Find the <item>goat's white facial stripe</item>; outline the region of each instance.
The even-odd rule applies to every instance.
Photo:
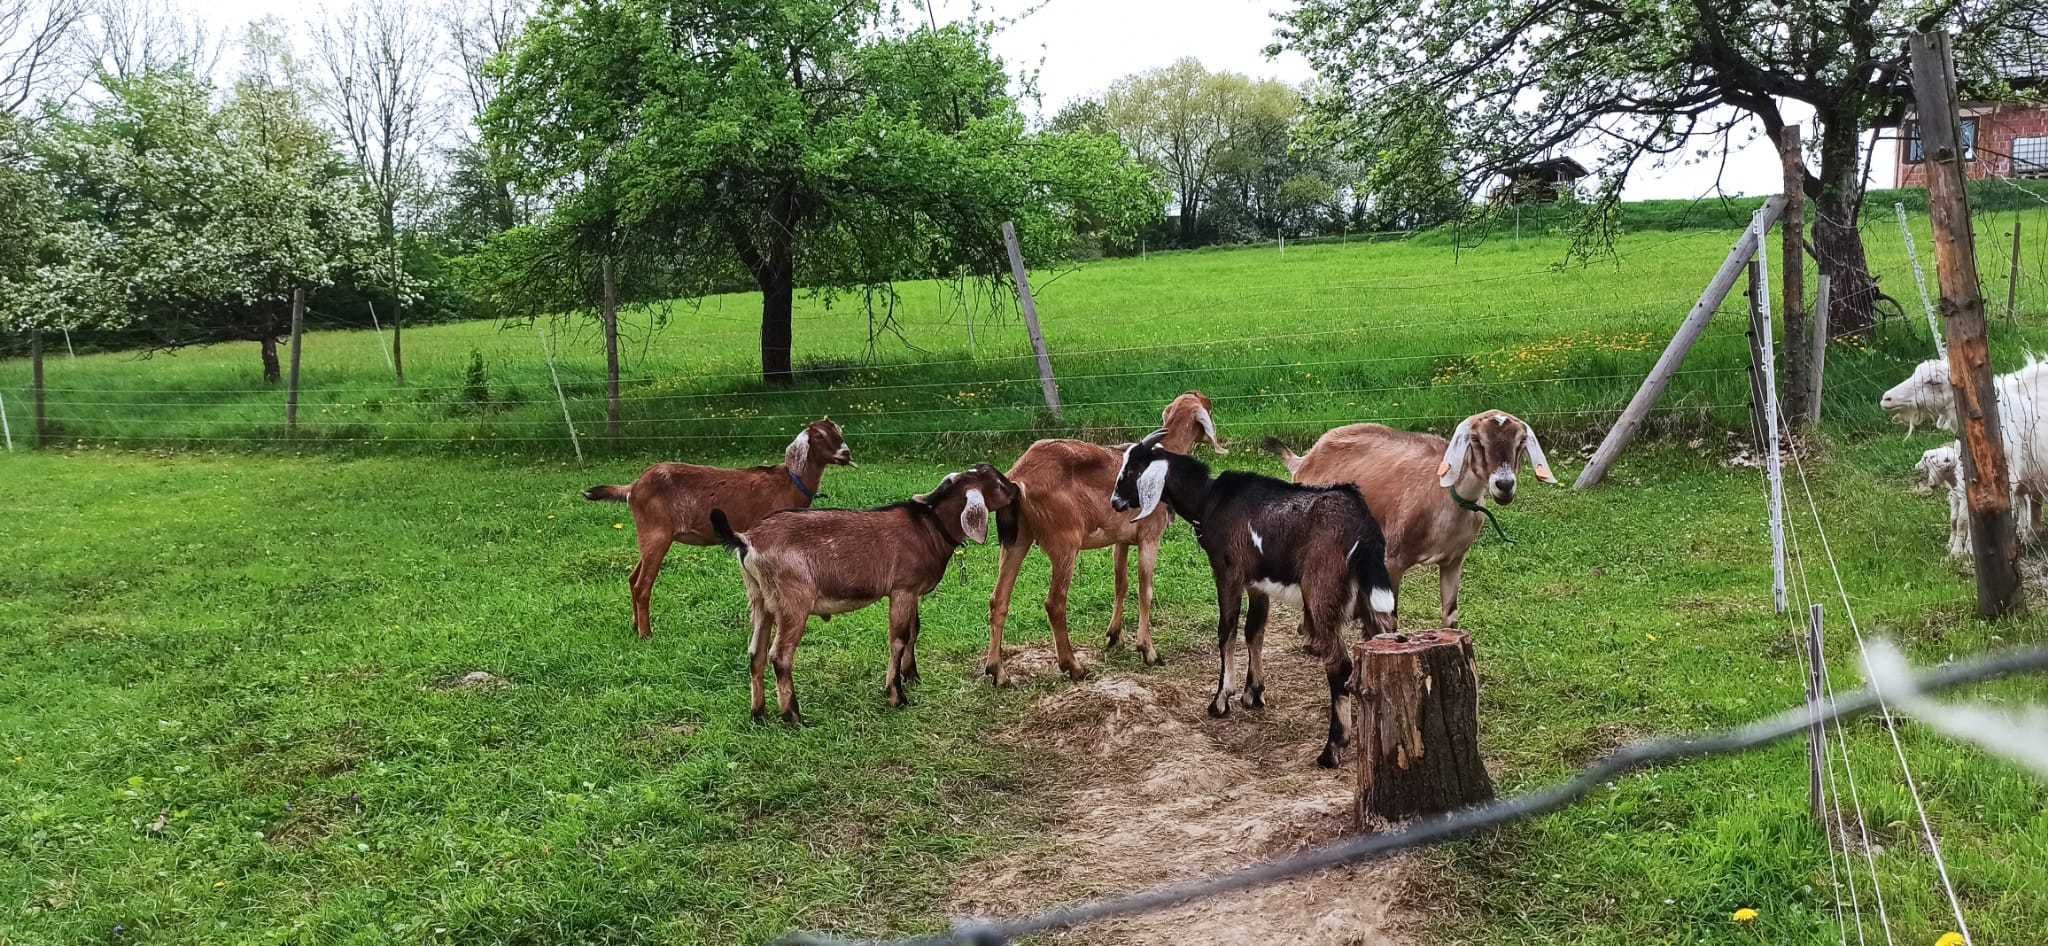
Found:
[[[1263,544],[1261,536],[1257,533],[1256,529],[1248,526],[1248,530],[1252,543],[1257,551],[1263,554]]]
[[[1369,595],[1369,602],[1372,609],[1378,613],[1389,614],[1394,611],[1395,600],[1393,592],[1388,588],[1373,587]]]
[[[1166,460],[1154,460],[1137,480],[1137,488],[1139,495],[1139,511],[1132,521],[1144,519],[1155,511],[1160,501],[1168,465]]]

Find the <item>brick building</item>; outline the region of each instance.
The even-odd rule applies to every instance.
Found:
[[[1962,108],[1962,141],[1968,179],[1994,178],[2048,178],[2048,45],[2030,35],[1995,56],[1995,68],[2027,97],[2023,100],[1996,102],[1966,102]],[[1917,123],[1909,116],[1901,125],[1896,140],[1895,187],[1926,187],[1926,165]]]

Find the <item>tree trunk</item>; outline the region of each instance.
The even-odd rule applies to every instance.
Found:
[[[610,437],[617,438],[621,435],[622,420],[621,411],[617,283],[612,261],[607,258],[602,261],[602,289],[601,312],[607,361],[607,429]]]
[[[30,339],[32,370],[34,433],[36,447],[45,446],[47,440],[46,394],[42,335],[41,331],[33,331]]]
[[[391,310],[393,328],[391,353],[396,387],[405,385],[405,379],[402,346],[402,300],[395,299]]]
[[[791,270],[792,262],[785,254],[782,259],[769,261],[756,276],[763,299],[761,334],[762,379],[771,384],[792,384],[793,310],[794,282]]]
[[[1480,757],[1477,744],[1477,685],[1470,636],[1455,629],[1373,637],[1357,647],[1355,652],[1357,708],[1358,786],[1354,809],[1362,826],[1368,814],[1392,820],[1448,811],[1494,798],[1494,787]]]
[[[1860,143],[1860,126],[1852,117],[1821,115],[1821,155],[1818,193],[1812,203],[1814,247],[1820,272],[1831,279],[1829,329],[1834,338],[1854,337],[1869,339],[1873,334],[1878,287],[1869,268],[1858,224],[1862,202]]]
[[[1786,206],[1780,226],[1782,241],[1782,263],[1778,270],[1783,292],[1782,317],[1786,342],[1784,392],[1784,413],[1791,427],[1805,428],[1809,415],[1807,404],[1811,392],[1810,371],[1811,340],[1804,295],[1804,166],[1800,125],[1785,128],[1780,145],[1780,153],[1783,165]]]
[[[1183,196],[1181,202],[1180,231],[1180,240],[1183,248],[1191,248],[1197,245],[1199,238],[1199,205],[1197,200],[1190,196]]]
[[[275,384],[282,380],[282,370],[279,358],[277,339],[272,335],[266,334],[260,340],[263,369],[263,379],[265,383]]]

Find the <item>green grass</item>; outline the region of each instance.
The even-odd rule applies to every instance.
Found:
[[[631,438],[572,463],[531,330],[455,324],[407,333],[414,388],[392,390],[368,332],[311,335],[303,441],[273,443],[282,396],[258,389],[254,346],[51,360],[51,409],[75,447],[0,458],[0,911],[0,943],[280,943],[759,943],[794,925],[861,931],[936,929],[954,870],[1048,830],[1022,790],[1037,759],[984,738],[1027,714],[1040,689],[997,693],[977,680],[994,550],[979,547],[925,606],[924,683],[907,712],[880,698],[882,612],[871,610],[815,626],[798,658],[809,728],[757,727],[746,720],[741,598],[728,557],[678,549],[655,596],[656,639],[632,641],[623,578],[633,559],[624,510],[575,498],[591,482],[624,481],[652,456],[747,462],[776,453],[799,421],[826,411],[844,422],[863,467],[827,478],[832,505],[898,500],[972,460],[1006,461],[1034,432],[1073,429],[1108,438],[1148,425],[1170,395],[1197,386],[1215,396],[1223,434],[1244,444],[1376,416],[1440,430],[1477,407],[1501,406],[1531,416],[1567,476],[1733,239],[1710,232],[1631,236],[1607,265],[1553,272],[1556,238],[1498,241],[1473,251],[1411,243],[1177,254],[1094,265],[1047,283],[1040,296],[1055,351],[1194,343],[1200,347],[1060,357],[1070,428],[1048,422],[1014,323],[946,324],[931,284],[905,286],[905,320],[924,353],[859,364],[866,336],[855,312],[804,306],[799,355],[819,367],[793,391],[765,393],[750,379],[753,307],[742,296],[709,301],[632,350]],[[1482,540],[1467,571],[1466,622],[1478,636],[1484,745],[1506,792],[1544,785],[1622,739],[1739,723],[1798,700],[1800,677],[1788,626],[1771,613],[1761,476],[1720,464],[1747,409],[1742,338],[1703,343],[1672,392],[1676,435],[1628,455],[1601,491],[1530,489],[1503,517],[1517,545]],[[1472,943],[1836,943],[1822,837],[1805,815],[1803,751],[1790,746],[1630,778],[1570,811],[1427,855],[1424,868],[1458,910],[1424,914],[1430,939]],[[1877,348],[1831,355],[1830,451],[1812,473],[1859,620],[1926,662],[2043,637],[2043,621],[1975,622],[1968,579],[1942,560],[1943,503],[1906,492],[1909,464],[1939,436],[1888,433],[1869,402],[1925,348],[1895,325]],[[1979,943],[2024,943],[2048,924],[2048,786],[1909,725],[1902,732]],[[1852,726],[1854,762],[1899,943],[1929,943],[1950,925],[1882,730]],[[1179,662],[1214,659],[1210,579],[1186,529],[1173,530],[1161,561],[1160,643]],[[593,436],[603,410],[590,338],[565,353],[580,428]],[[1089,555],[1075,590],[1075,623],[1091,637],[1108,612],[1107,557]],[[499,408],[479,416],[451,406],[471,346],[485,351]],[[1034,559],[1018,589],[1012,636],[1042,640],[1043,559]],[[2032,283],[2019,329],[1997,328],[2003,358],[2048,325],[2048,283]],[[24,437],[23,364],[0,364],[14,434]],[[1855,681],[1845,620],[1828,597],[1837,681]],[[1893,293],[1912,291],[1882,227],[1870,248]],[[507,690],[449,690],[441,684],[475,669],[509,678]],[[1435,581],[1421,573],[1403,603],[1412,623],[1431,612]],[[2048,699],[2048,685],[2032,680],[1979,688],[1997,699]],[[1796,485],[1789,499],[1802,548],[1814,544]],[[1278,465],[1246,448],[1230,464],[1273,473]],[[1741,905],[1763,911],[1754,931],[1727,921]],[[1104,669],[1144,674],[1126,654]]]

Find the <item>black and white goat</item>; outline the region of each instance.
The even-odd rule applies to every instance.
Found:
[[[1212,479],[1205,464],[1160,446],[1166,431],[1158,431],[1126,449],[1111,500],[1112,509],[1137,512],[1134,521],[1153,515],[1163,500],[1172,512],[1193,524],[1211,565],[1218,592],[1220,672],[1208,714],[1218,718],[1230,713],[1233,650],[1242,604],[1249,597],[1245,628],[1247,657],[1242,704],[1250,709],[1264,706],[1262,644],[1272,598],[1299,604],[1310,653],[1324,661],[1331,700],[1328,739],[1317,763],[1334,768],[1348,736],[1348,695],[1352,664],[1343,642],[1343,629],[1369,608],[1377,629],[1391,632],[1394,595],[1386,568],[1384,536],[1353,485],[1305,486],[1246,472],[1226,472]]]

